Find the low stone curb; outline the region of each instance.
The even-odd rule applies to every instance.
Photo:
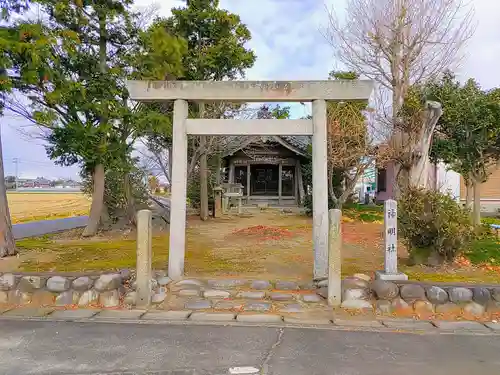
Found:
[[[276,314],[262,313],[245,313],[239,314],[224,312],[195,312],[187,310],[167,311],[149,310],[107,310],[91,309],[57,310],[53,308],[15,308],[2,311],[0,320],[21,320],[83,322],[154,324],[183,324],[251,326],[290,327],[349,330],[376,331],[394,332],[394,331],[435,333],[476,334],[500,334],[500,323],[495,322],[457,321],[429,321],[406,319],[384,319],[368,320],[333,318],[334,319],[294,316],[284,316]]]
[[[410,330],[433,330],[437,328],[429,321],[405,320],[385,320],[381,323],[386,327],[395,329]]]

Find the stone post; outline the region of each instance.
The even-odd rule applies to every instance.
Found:
[[[312,103],[312,113],[313,131],[312,144],[313,212],[313,235],[314,257],[314,279],[316,280],[328,277],[328,212],[327,169],[327,125],[326,100],[314,100]]]
[[[385,254],[384,271],[376,271],[375,275],[376,279],[389,280],[393,281],[402,280],[408,280],[408,278],[405,274],[398,272],[397,265],[397,201],[389,199],[384,202],[384,248]]]
[[[173,125],[173,163],[171,193],[170,228],[169,249],[168,276],[174,280],[180,279],[183,275],[184,271],[185,245],[186,215],[187,164],[187,140],[186,125],[185,121],[188,116],[188,103],[184,100],[175,100],[174,104]]]
[[[230,198],[222,196],[222,213],[225,214],[228,212],[229,204],[229,199]]]
[[[213,188],[214,194],[214,211],[213,216],[216,217],[221,217],[222,212],[222,191],[223,191],[222,187],[218,186]]]
[[[329,211],[329,229],[328,252],[328,303],[330,306],[337,307],[341,305],[341,251],[342,245],[341,222],[342,214],[340,209],[333,209]]]
[[[137,212],[137,246],[136,281],[137,285],[136,289],[137,293],[136,306],[139,307],[146,308],[150,305],[152,292],[151,288],[152,270],[152,214],[150,210],[141,210]]]

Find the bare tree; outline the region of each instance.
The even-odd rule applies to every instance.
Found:
[[[193,136],[191,139],[191,154],[188,172],[188,178],[198,166],[200,181],[200,216],[201,220],[208,220],[208,175],[209,171],[208,164],[208,155],[219,155],[225,151],[228,147],[235,147],[243,144],[245,137],[227,136]],[[238,117],[243,119],[256,111],[247,107],[225,102],[214,102],[212,103],[200,103],[198,107],[198,115],[202,118],[217,118],[224,119]],[[221,158],[218,157],[216,168],[218,172],[221,167]]]
[[[221,166],[221,158],[235,151],[248,142],[248,137],[244,136],[189,136],[188,141],[188,160],[187,177],[189,181],[197,175],[200,179],[200,218],[205,221],[208,217],[208,187],[210,171],[208,167],[208,160],[212,157],[217,157],[216,167],[215,165],[216,174],[219,175]],[[203,118],[216,119],[238,118],[240,119],[253,118],[259,109],[225,102],[209,102],[203,106],[203,114],[199,106],[194,106],[190,107],[190,117],[198,116]],[[148,164],[162,170],[164,176],[170,183],[170,172],[172,168],[171,148],[172,150],[171,138],[167,137],[151,137],[145,137],[143,144],[147,147],[148,153],[142,153]],[[163,110],[166,112],[172,110],[168,108]]]
[[[371,129],[370,108],[361,110],[365,106],[360,103],[339,102],[341,103],[331,103],[328,108],[328,137],[327,141],[328,149],[328,178],[329,184],[328,189],[330,198],[337,208],[341,208],[348,198],[352,194],[357,183],[367,170],[377,163],[383,162],[388,152],[388,147],[382,148],[374,146]],[[336,189],[334,183],[334,173],[342,173],[342,183],[341,189]]]
[[[419,139],[433,121],[424,121],[436,115],[431,106],[427,106],[428,112],[413,135],[405,134],[401,112],[404,101],[411,87],[435,77],[462,59],[462,48],[473,34],[475,27],[473,23],[473,8],[464,0],[347,0],[343,23],[333,10],[329,11],[329,24],[324,34],[334,50],[335,56],[345,67],[377,82],[385,97],[390,97],[388,105],[376,109],[385,115],[378,120],[390,129],[390,144],[398,156],[418,163],[420,159],[409,154],[416,150],[423,155],[428,155],[427,142],[415,146],[408,138]],[[416,178],[408,175],[404,180],[414,183]],[[410,170],[422,170],[410,166]],[[423,181],[428,177],[421,175]],[[421,185],[422,179],[416,182]]]

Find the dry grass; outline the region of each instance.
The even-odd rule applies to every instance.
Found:
[[[270,210],[247,217],[225,217],[202,222],[196,217],[190,217],[188,221],[186,258],[185,267],[187,276],[208,277],[239,277],[276,279],[311,280],[313,265],[312,220],[308,217],[282,213]],[[134,231],[107,233],[88,240],[80,238],[80,229],[61,234],[17,241],[21,256],[8,262],[0,262],[0,271],[12,270],[37,271],[73,271],[129,268],[135,266],[135,235]],[[383,268],[382,224],[376,222],[366,223],[346,219],[343,224],[342,275],[347,276],[359,272],[372,275],[374,271]],[[450,266],[438,268],[412,267],[404,266],[407,256],[406,250],[400,245],[399,254],[401,268],[414,280],[459,282],[500,282],[500,273],[481,269]],[[168,233],[158,229],[154,234],[153,245],[153,266],[157,269],[165,269],[168,261]]]
[[[86,196],[80,193],[24,193],[9,192],[8,197],[9,207],[13,224],[41,220],[62,218],[81,215],[87,215],[89,211],[90,201]]]

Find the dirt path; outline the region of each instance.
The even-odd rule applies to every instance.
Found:
[[[276,210],[268,210],[243,217],[231,216],[203,221],[193,215],[188,218],[186,245],[185,274],[189,277],[237,277],[260,278],[272,280],[293,280],[309,282],[312,278],[313,262],[312,221],[310,217],[282,213]],[[0,259],[0,273],[19,270],[39,272],[44,271],[89,271],[134,268],[136,263],[136,233],[132,230],[119,230],[103,233],[90,239],[82,239],[81,228],[53,235],[17,241],[20,256]],[[383,268],[383,258],[382,223],[366,223],[346,219],[343,223],[342,274],[348,276],[359,272],[371,275],[374,271]],[[437,268],[405,266],[407,254],[402,245],[398,249],[400,259],[398,267],[412,279],[426,281],[448,281],[499,282],[500,278],[498,272],[475,267],[468,267],[452,264]],[[169,257],[169,229],[155,226],[153,241],[153,268],[166,269]]]
[[[212,255],[238,265],[239,275],[243,274],[249,277],[310,280],[312,277],[313,261],[312,222],[310,217],[291,214],[284,214],[278,211],[265,211],[246,218],[229,217],[203,222],[194,219],[189,222],[189,229],[192,234],[203,237],[210,244]],[[357,272],[363,272],[370,273],[383,266],[383,251],[381,231],[381,225],[376,223],[343,223],[344,245],[342,250],[343,262],[343,274],[351,274]]]

